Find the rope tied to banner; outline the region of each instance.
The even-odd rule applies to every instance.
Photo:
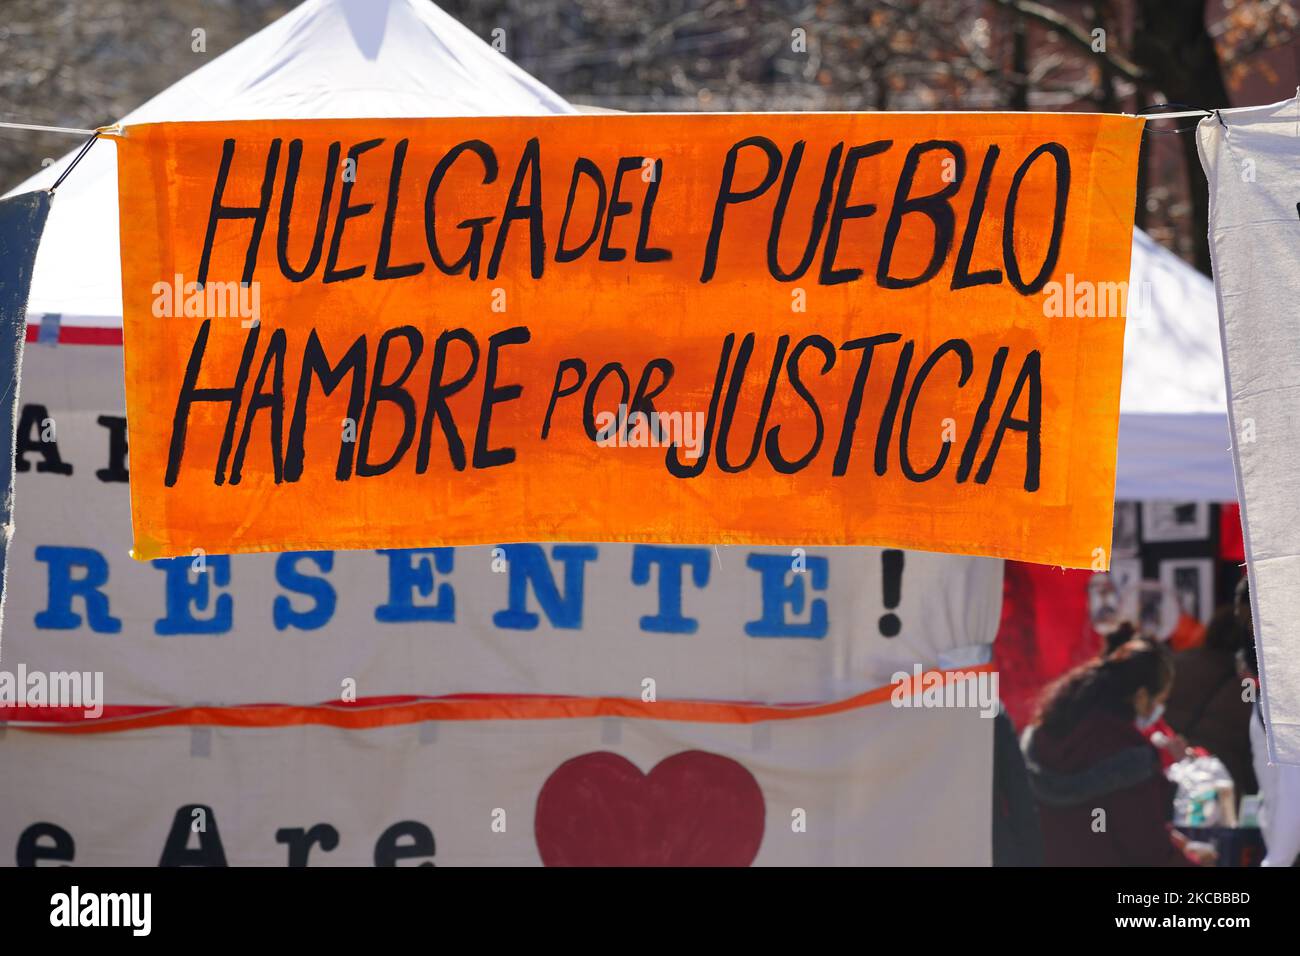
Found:
[[[0,121],[0,128],[39,132],[47,132],[77,135],[84,135],[88,137],[67,167],[59,176],[49,191],[53,194],[85,156],[98,138],[105,136],[118,136],[125,135],[120,123],[93,129],[87,129]]]
[[[50,192],[54,193],[68,176],[76,167],[89,151],[99,137],[98,131],[91,133],[80,149],[74,156],[71,162],[68,166],[59,176],[50,188]]]
[[[1181,119],[1195,117],[1199,119],[1212,115],[1218,115],[1218,110],[1212,111],[1204,109],[1187,107],[1187,104],[1169,103],[1151,105],[1133,115],[1151,119],[1163,120],[1168,119]],[[1176,134],[1190,132],[1196,130],[1196,124],[1184,127],[1177,127],[1173,129],[1154,129],[1149,123],[1144,125],[1143,133]],[[1169,107],[1185,107],[1171,112],[1150,112],[1156,110],[1163,110]]]
[[[98,139],[105,136],[120,136],[125,134],[120,124],[112,124],[112,125],[99,128],[91,132],[88,138],[67,167],[50,188],[50,192],[54,193],[85,156]]]
[[[87,135],[99,132],[97,130],[52,126],[46,125],[30,124],[0,121],[0,128],[42,132],[49,132],[82,135]]]

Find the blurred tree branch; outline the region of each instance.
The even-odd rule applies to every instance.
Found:
[[[1094,49],[1093,39],[1090,32],[1053,8],[1033,0],[993,0],[997,5],[1024,19],[1034,21],[1055,31],[1081,51],[1090,55],[1099,55],[1102,68],[1135,83],[1144,83],[1148,78],[1141,67],[1116,52],[1097,53]]]

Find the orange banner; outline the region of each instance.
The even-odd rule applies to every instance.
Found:
[[[880,545],[1007,557],[1073,567],[1108,566],[1124,319],[1141,120],[1117,116],[1026,114],[762,114],[189,123],[130,126],[118,140],[127,391],[135,556],[546,541]]]

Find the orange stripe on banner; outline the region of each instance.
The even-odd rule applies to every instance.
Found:
[[[335,703],[306,706],[267,704],[226,707],[195,707],[158,709],[147,713],[56,724],[10,723],[14,730],[68,734],[105,733],[173,726],[279,727],[317,725],[359,730],[429,721],[575,719],[609,717],[686,722],[748,724],[762,721],[799,719],[831,715],[890,701],[897,686],[891,683],[847,699],[819,704],[770,705],[701,701],[648,702],[630,698],[509,695],[482,697],[435,698],[407,703],[364,706]],[[938,674],[944,684],[954,683],[963,675],[992,672],[992,663],[959,669],[925,671],[921,681]],[[909,697],[921,692],[920,684],[909,688]]]

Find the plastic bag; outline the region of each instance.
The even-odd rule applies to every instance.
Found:
[[[1185,758],[1171,765],[1165,773],[1178,787],[1175,795],[1173,824],[1177,827],[1236,826],[1235,791],[1233,781],[1224,764],[1216,757],[1207,754]]]

